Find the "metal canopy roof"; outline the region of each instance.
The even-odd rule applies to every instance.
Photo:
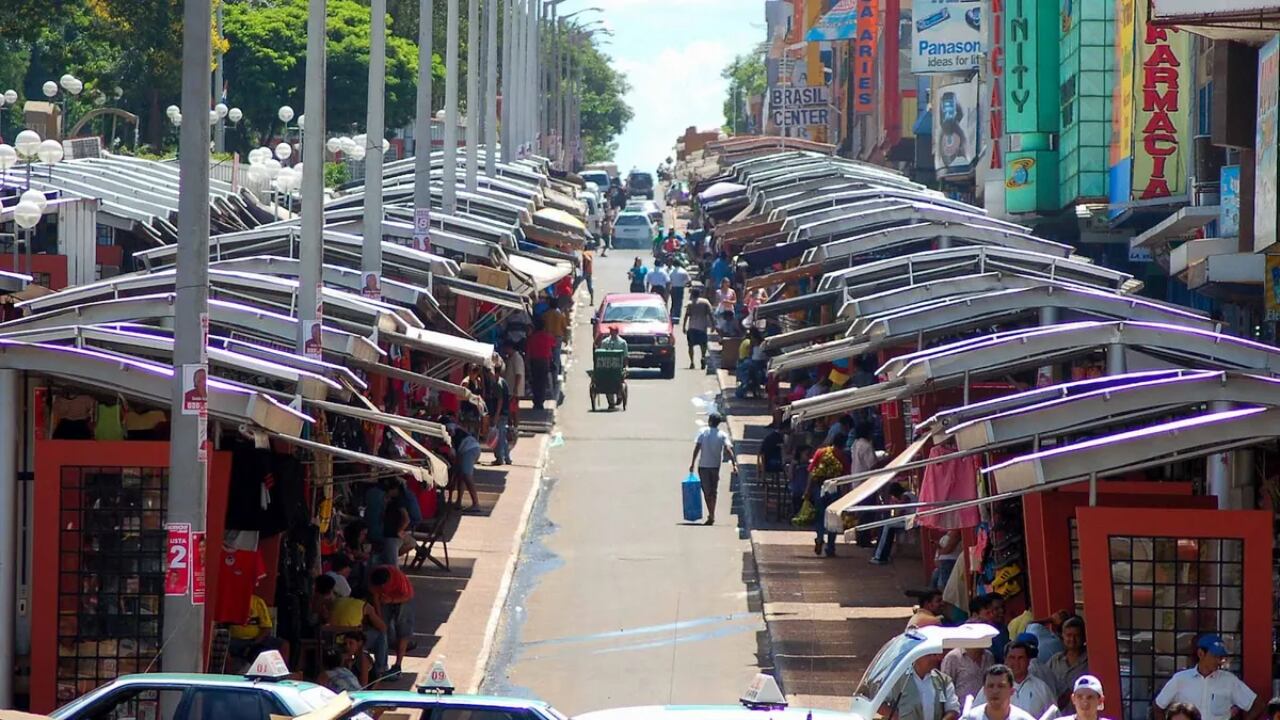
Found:
[[[964,211],[981,212],[980,208],[947,198],[940,193],[931,190],[919,191],[901,188],[836,188],[834,192],[820,181],[813,181],[819,184],[815,187],[771,202],[770,219],[775,220],[794,217],[823,209],[834,209],[854,204],[867,199],[892,199],[913,200]]]
[[[151,331],[156,329],[135,325],[113,326],[68,326],[53,328],[22,330],[1,334],[2,338],[24,342],[70,344],[80,348],[91,347],[132,357],[153,356],[171,366],[174,343],[172,336]],[[322,374],[273,362],[267,359],[240,353],[221,347],[211,346],[208,350],[210,374],[233,383],[237,380],[224,376],[229,372],[252,376],[287,385],[303,397],[322,399],[331,395],[345,393],[344,386]]]
[[[974,419],[953,428],[949,431],[961,449],[976,449],[986,445],[1053,435],[1113,424],[1114,418],[1125,419],[1169,412],[1174,409],[1219,402],[1280,407],[1280,380],[1255,375],[1217,371],[1199,371],[1173,376],[1149,378],[1126,384],[1100,388]]]
[[[961,211],[930,204],[907,200],[900,200],[889,206],[858,211],[857,206],[849,206],[850,213],[796,226],[796,236],[800,239],[838,238],[865,233],[869,228],[907,223],[928,222],[937,224],[960,223],[989,227],[1029,235],[1029,229],[1024,226],[996,219],[980,213]]]
[[[98,325],[135,322],[150,320],[171,321],[174,311],[175,296],[172,292],[101,301],[59,309],[0,323],[0,332],[22,329],[57,327],[71,325]],[[235,336],[260,338],[280,346],[292,348],[298,340],[297,319],[243,304],[219,300],[209,300],[210,325],[227,328]],[[384,353],[367,338],[327,326],[322,327],[322,340],[324,352],[342,357],[375,361]]]
[[[1000,491],[1006,492],[1095,476],[1099,477],[1143,467],[1213,454],[1230,448],[1272,442],[1280,433],[1280,409],[1250,406],[1221,412],[1212,412],[1053,448],[1021,456],[983,469],[984,473],[991,475]]]
[[[899,399],[910,396],[915,390],[904,381],[896,379],[859,388],[850,388],[796,401],[790,406],[789,411],[797,422],[834,415]]]
[[[1008,320],[1018,316],[1038,314],[1041,309],[1050,307],[1108,319],[1169,323],[1211,331],[1220,330],[1220,324],[1201,314],[1152,303],[1136,295],[1124,295],[1083,287],[1048,287],[1004,289],[987,293],[942,299],[875,316],[864,316],[854,322],[848,334],[870,341],[873,350],[897,339],[947,332]]]
[[[840,311],[840,316],[853,320],[864,317],[888,314],[905,308],[918,306],[952,297],[975,295],[1005,289],[1048,286],[1054,283],[1043,277],[1010,272],[987,272],[978,274],[964,275],[879,289],[871,293],[857,292],[853,289],[846,290],[846,300]]]
[[[273,256],[251,256],[228,260],[222,260],[209,263],[210,270],[216,270],[287,277],[296,279],[300,273],[300,260]],[[380,283],[382,300],[411,307],[417,307],[420,302],[432,307],[438,307],[438,303],[427,287],[421,287],[408,283],[383,278]],[[324,263],[322,267],[322,279],[325,284],[359,294],[364,286],[363,273],[359,270]]]
[[[94,350],[54,344],[31,343],[0,339],[0,367],[31,372],[56,378],[99,391],[111,391],[158,406],[169,406],[173,391],[173,368],[166,365]],[[211,378],[207,383],[209,415],[225,421],[250,424],[287,436],[297,436],[310,419],[261,393],[254,392]]]
[[[895,227],[833,241],[809,249],[802,260],[803,263],[846,260],[863,254],[884,252],[904,245],[948,238],[968,244],[1002,247],[1047,254],[1065,258],[1070,257],[1073,251],[1072,246],[1047,240],[1028,234],[999,229],[984,225],[962,222],[940,224],[932,222],[924,222]]]
[[[763,347],[770,351],[789,348],[799,345],[810,344],[818,340],[844,334],[851,325],[851,321],[840,321],[833,323],[803,328],[766,337]]]
[[[859,337],[845,337],[837,340],[808,346],[770,359],[769,372],[781,373],[820,365],[837,360],[852,358],[871,351],[870,343]]]
[[[420,328],[409,327],[400,332],[381,331],[379,335],[393,342],[420,349],[433,355],[491,368],[493,364],[494,346],[490,344]]]
[[[817,292],[810,292],[790,298],[763,303],[757,306],[755,312],[755,318],[768,318],[817,307],[834,303],[841,299],[844,294],[839,288]]]
[[[866,263],[859,266],[830,272],[822,278],[818,290],[844,286],[857,287],[887,282],[891,287],[995,271],[1010,271],[1025,275],[1128,292],[1141,287],[1130,275],[1088,263],[1078,258],[1063,258],[1041,253],[1005,248],[981,246],[970,246],[918,252],[904,256]],[[889,288],[879,287],[869,292],[877,292]]]
[[[917,387],[925,383],[1007,372],[1080,356],[1114,345],[1122,346],[1173,359],[1177,364],[1198,367],[1244,370],[1280,374],[1280,349],[1227,335],[1164,323],[1132,322],[1076,322],[989,335],[946,345],[892,359],[879,371]]]

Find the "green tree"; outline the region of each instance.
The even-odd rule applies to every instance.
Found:
[[[612,159],[617,147],[615,140],[634,116],[634,110],[624,101],[631,88],[626,76],[612,67],[612,58],[601,51],[592,36],[585,41],[573,45],[573,65],[582,83],[580,95],[581,113],[581,129],[583,138],[585,162],[596,162]]]
[[[227,56],[226,76],[232,102],[243,110],[250,129],[263,137],[280,132],[276,112],[281,105],[288,104],[301,114],[304,100],[307,0],[281,0],[273,4],[229,3],[224,14],[224,33],[231,47]],[[354,0],[330,0],[328,6],[326,111],[328,126],[335,132],[347,132],[365,125],[370,28],[369,8]],[[389,128],[401,127],[413,118],[415,107],[417,60],[417,44],[394,33],[389,33],[387,46],[386,123]]]
[[[731,134],[740,134],[748,129],[747,101],[750,97],[764,93],[766,88],[766,73],[763,55],[760,51],[738,55],[731,63],[722,70],[721,76],[730,82],[722,105],[725,118],[724,129]]]

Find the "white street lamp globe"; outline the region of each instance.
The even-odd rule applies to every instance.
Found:
[[[40,136],[34,131],[28,129],[20,132],[17,136],[14,143],[17,153],[24,158],[34,158],[40,147],[41,141]]]
[[[10,90],[5,91],[3,96],[7,104],[11,105],[16,104],[18,99],[18,95],[16,91],[12,89],[8,89]]]
[[[214,110],[217,114],[219,118],[225,118],[229,113],[229,109],[227,105],[220,102],[215,105]]]
[[[293,109],[290,106],[286,105],[279,108],[278,113],[278,117],[282,122],[287,123],[291,121],[295,117]]]
[[[20,202],[14,209],[13,214],[16,224],[23,229],[30,229],[36,226],[39,222],[43,213],[41,209],[33,203],[27,202]]]
[[[180,113],[180,108],[176,105],[171,105],[166,108],[166,115],[171,119]]]
[[[209,124],[212,126],[217,124],[220,119],[220,117],[216,110],[209,110]]]
[[[297,120],[296,124],[300,130],[305,130],[305,114],[297,116]]]
[[[282,161],[286,160],[291,157],[293,148],[288,142],[280,142],[275,148],[275,157]]]
[[[280,161],[273,158],[269,158],[262,164],[267,170],[270,177],[274,179],[276,177],[283,167]]]
[[[37,154],[42,163],[52,165],[62,161],[65,155],[63,145],[58,141],[50,139],[46,139],[40,143]]]
[[[46,81],[42,86],[42,93],[48,98],[54,97],[58,91],[58,85],[52,81]]]
[[[304,169],[304,164],[300,162],[291,168],[294,175],[294,185],[295,189],[300,188],[302,182]]]
[[[3,94],[0,94],[0,108],[3,108],[6,104],[6,100]]]
[[[248,172],[248,176],[251,183],[259,186],[267,182],[270,176],[268,171],[264,165],[256,163],[250,165]]]
[[[118,100],[123,96],[123,89],[119,86],[115,86],[113,89],[112,94],[115,99]]]
[[[68,89],[75,79],[74,76],[68,73],[61,76],[58,83],[63,89]]]
[[[171,123],[176,127],[181,127],[183,117],[181,113],[178,113],[171,117]]]
[[[16,150],[11,146],[7,144],[0,144],[0,172],[4,172],[16,165],[18,161],[18,155]]]
[[[71,95],[78,96],[83,90],[84,86],[82,81],[75,77],[71,77],[70,82],[63,86]]]
[[[19,203],[29,203],[35,206],[42,212],[47,208],[47,199],[42,191],[30,189],[20,194]]]
[[[368,142],[367,134],[360,134],[353,136],[352,140],[356,145],[366,149],[368,148]]]
[[[243,114],[241,110],[237,107],[235,108],[231,108],[227,113],[227,117],[233,124],[237,124],[241,121]]]
[[[361,161],[365,159],[367,152],[363,145],[356,145],[351,154],[352,160]]]
[[[356,142],[350,137],[342,137],[340,140],[342,152],[347,155],[353,155],[357,147]]]
[[[326,148],[329,153],[334,154],[338,153],[342,147],[341,139],[336,137],[329,139],[326,143]]]

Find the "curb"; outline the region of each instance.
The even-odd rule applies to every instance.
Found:
[[[548,459],[548,447],[551,435],[547,433],[541,433],[539,443],[538,459],[533,472],[533,489],[529,494],[521,511],[519,523],[513,536],[514,547],[504,568],[497,593],[485,626],[483,643],[476,659],[471,687],[466,690],[467,694],[478,694],[487,674],[499,625],[510,594],[513,578],[520,561],[530,522],[532,510],[543,490],[542,480]]]
[[[773,668],[773,675],[781,691],[786,694],[778,656],[774,652],[774,636],[770,620],[766,608],[770,600],[767,596],[757,560],[759,549],[753,530],[755,523],[754,511],[751,503],[747,500],[745,482],[739,476],[739,492],[743,494],[743,513],[747,526],[747,535],[751,550],[751,564],[753,576],[760,593],[760,608],[761,618],[764,623],[769,642],[768,657]],[[717,387],[722,398],[733,388],[727,387],[718,364],[715,373]],[[731,417],[728,407],[728,403],[724,402],[720,405],[726,417]],[[726,423],[731,439],[733,438],[732,422]]]

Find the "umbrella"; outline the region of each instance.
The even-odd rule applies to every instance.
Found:
[[[734,194],[740,193],[746,190],[746,186],[735,183],[729,182],[717,182],[709,187],[698,196],[703,202],[707,202],[721,199]]]

